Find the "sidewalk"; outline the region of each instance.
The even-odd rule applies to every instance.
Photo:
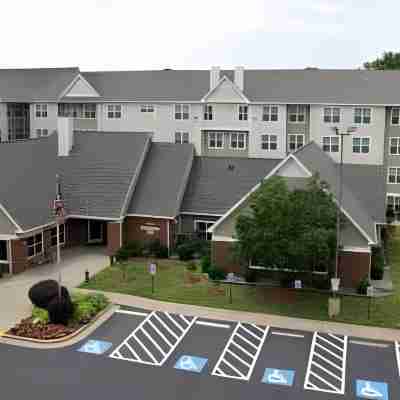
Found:
[[[107,292],[103,292],[112,302],[120,305],[141,308],[149,310],[158,310],[217,320],[252,323],[280,328],[313,332],[318,331],[340,334],[355,337],[383,341],[391,341],[400,340],[400,330],[385,328],[362,326],[336,322],[311,320],[273,315],[212,308],[184,304],[170,303],[129,295]],[[79,289],[83,292],[92,292],[89,290]]]

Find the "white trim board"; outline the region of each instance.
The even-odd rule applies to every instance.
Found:
[[[9,213],[4,206],[0,203],[0,209],[9,220],[17,229],[20,233],[21,232],[23,231],[19,224],[15,221],[15,220]]]
[[[100,97],[100,96],[96,89],[83,77],[81,73],[78,73],[73,79],[61,93],[58,99],[60,99],[64,97],[68,97],[68,93],[72,90],[75,84],[80,80],[86,85],[94,92],[92,95],[88,95],[82,96],[83,98],[92,97]],[[72,96],[75,97],[77,96]]]
[[[243,93],[237,85],[233,82],[225,75],[218,81],[218,82],[215,87],[209,90],[206,94],[201,100],[202,103],[207,103],[207,98],[211,96],[222,84],[224,82],[228,82],[231,86],[237,95],[246,103],[250,103],[246,96]],[[226,101],[223,103],[232,103],[234,104],[238,102],[230,102]]]

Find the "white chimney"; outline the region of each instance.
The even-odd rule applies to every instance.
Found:
[[[69,155],[73,145],[73,121],[71,118],[63,117],[59,117],[57,123],[58,145],[58,156],[67,156]]]
[[[244,67],[238,66],[239,67],[235,67],[234,76],[234,82],[237,87],[242,91],[243,91],[244,87]]]
[[[210,72],[210,90],[214,89],[217,85],[220,79],[220,67],[216,66],[212,66]]]

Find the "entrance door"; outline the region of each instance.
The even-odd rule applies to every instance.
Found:
[[[102,243],[103,241],[103,233],[104,221],[90,220],[88,222],[88,242],[91,243]]]

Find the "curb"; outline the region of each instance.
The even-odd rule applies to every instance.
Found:
[[[90,322],[69,335],[56,339],[44,340],[29,338],[6,334],[0,335],[0,343],[29,348],[42,349],[57,349],[72,346],[89,335],[112,316],[119,307],[119,305],[111,304],[102,311]]]

